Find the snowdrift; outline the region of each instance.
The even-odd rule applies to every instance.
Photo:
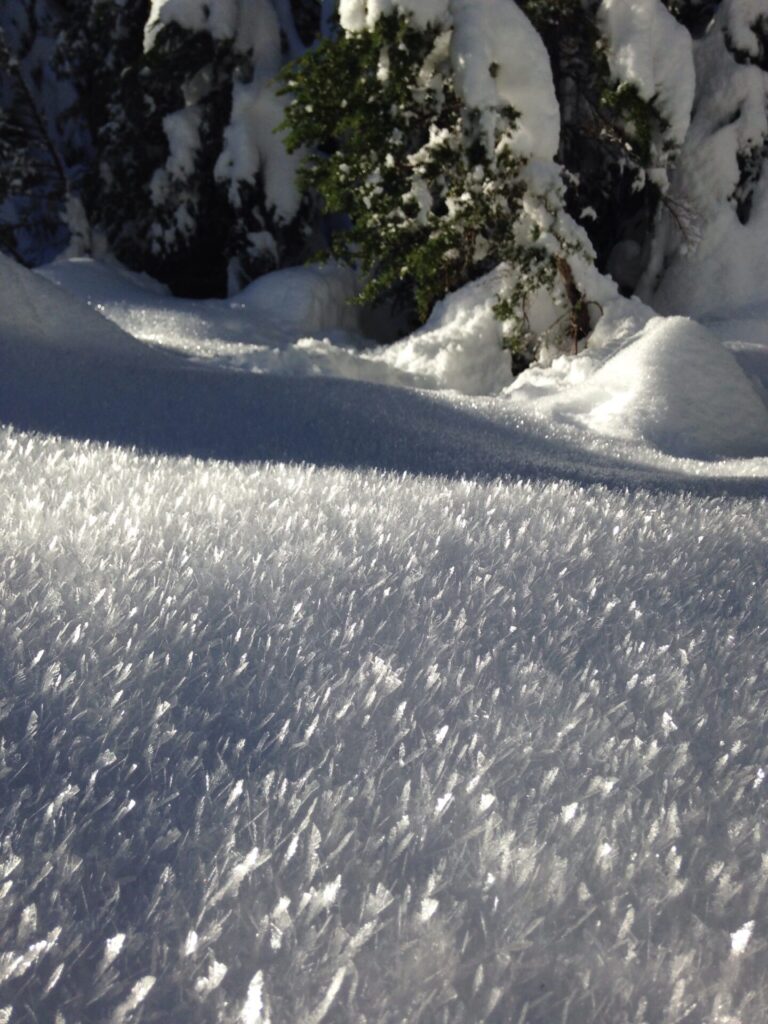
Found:
[[[77,353],[98,361],[161,364],[170,363],[171,356],[136,339],[79,299],[0,254],[0,357],[4,360],[11,355],[35,361],[42,359],[49,351]]]
[[[643,443],[670,455],[689,458],[747,457],[768,454],[768,410],[732,354],[707,330],[698,323],[682,317],[656,317],[650,320],[628,344],[611,356],[582,383],[542,400],[542,413],[584,426],[600,435]]]
[[[136,274],[112,259],[108,263],[90,258],[61,258],[35,272],[90,304],[131,335],[196,356],[226,358],[227,365],[264,372],[300,373],[308,358],[292,348],[297,339],[330,337],[341,343],[359,342],[359,308],[349,302],[356,292],[354,272],[335,263],[282,269],[262,276],[229,299],[193,299],[173,297],[166,287],[145,274]],[[291,348],[289,355],[279,354]]]
[[[499,286],[496,275],[492,273],[463,287],[438,302],[425,325],[400,341],[379,350],[374,357],[393,369],[411,375],[422,387],[453,390],[468,395],[496,394],[512,381],[509,353],[502,349],[501,327],[493,312]]]
[[[242,308],[255,319],[267,319],[286,332],[298,337],[340,328],[352,331],[359,330],[359,308],[351,303],[358,289],[354,271],[333,263],[288,268],[262,276],[250,284],[231,301],[233,308]]]
[[[83,259],[58,261],[43,271],[61,290],[4,260],[2,283],[9,298],[4,304],[5,336],[38,337],[37,351],[47,344],[82,356],[152,357],[155,351],[134,338],[155,339],[168,349],[191,355],[202,380],[183,381],[189,361],[173,360],[182,373],[153,381],[151,362],[143,362],[144,425],[138,430],[127,391],[139,386],[115,376],[90,388],[108,389],[125,411],[119,427],[99,436],[130,437],[136,444],[151,436],[153,450],[184,450],[241,458],[269,456],[320,459],[331,441],[341,464],[359,463],[405,468],[400,454],[407,434],[409,449],[433,452],[429,459],[406,460],[410,469],[437,462],[449,472],[514,466],[516,457],[502,451],[504,444],[517,445],[520,418],[528,420],[526,448],[551,465],[552,454],[573,444],[594,449],[608,438],[623,442],[614,469],[636,458],[745,459],[768,454],[768,412],[763,395],[768,383],[768,348],[753,338],[748,349],[734,344],[726,323],[717,325],[718,337],[696,322],[677,317],[658,317],[642,302],[608,294],[587,350],[576,358],[560,357],[549,367],[535,367],[514,382],[493,309],[499,287],[498,274],[489,274],[441,300],[423,327],[391,345],[369,347],[353,329],[358,311],[349,305],[354,283],[352,273],[336,265],[288,269],[264,276],[230,300],[181,300],[122,268]],[[441,393],[446,404],[488,397],[480,416],[464,422],[465,437],[440,427],[445,415],[413,389]],[[354,414],[359,441],[350,441],[332,408],[337,401]],[[325,444],[307,441],[306,421],[312,417],[328,431]],[[364,398],[358,408],[352,383],[386,385]],[[530,312],[544,333],[553,313],[545,307]],[[68,289],[116,322],[110,323],[66,294]],[[71,388],[82,408],[83,368]],[[76,436],[93,436],[81,414]],[[47,405],[52,399],[67,369],[48,389]],[[390,422],[384,409],[402,408]],[[41,384],[32,374],[31,385],[40,394]]]

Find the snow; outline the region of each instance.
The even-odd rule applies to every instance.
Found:
[[[217,0],[213,4],[204,0],[151,0],[150,9],[145,26],[144,45],[146,51],[153,47],[159,29],[164,25],[174,23],[191,32],[209,32],[215,40],[233,39],[236,48],[243,52],[251,51],[258,62],[271,59],[271,54],[280,50],[279,27],[275,10],[270,0],[248,0],[247,4],[234,0]],[[276,71],[279,67],[279,63],[271,70]]]
[[[765,955],[762,794],[752,786],[765,759],[766,529],[761,500],[580,483],[559,479],[460,480],[283,463],[232,464],[168,457],[4,429],[0,462],[7,525],[0,546],[5,756],[2,825],[6,912],[15,920],[32,901],[37,912],[25,935],[3,937],[18,974],[6,980],[6,1006],[22,991],[42,1020],[53,1005],[69,1020],[108,1019],[142,996],[144,1021],[168,1021],[171,1006],[200,1021],[226,1001],[231,1019],[260,1012],[275,1023],[311,1019],[344,968],[358,979],[355,996],[346,982],[336,996],[375,1019],[411,1019],[424,1000],[452,1007],[456,1021],[482,1020],[495,998],[518,1020],[532,989],[548,1019],[558,1020],[568,999],[577,1020],[612,1024],[651,996],[650,1020],[672,1024],[685,1004],[708,1009],[715,998],[765,1014]],[[104,985],[96,975],[108,943],[118,932],[125,935]],[[462,971],[484,968],[471,996],[459,996]],[[730,949],[747,968],[736,975],[729,964]],[[36,961],[28,951],[50,942]]]
[[[618,353],[614,354],[581,384],[567,389],[546,403],[548,413],[583,425],[598,434],[641,441],[657,449],[679,457],[708,459],[735,456],[768,455],[768,409],[732,354],[727,351],[717,338],[695,322],[681,317],[653,318]]]
[[[251,56],[254,68],[250,81],[235,81],[232,90],[232,107],[229,124],[224,133],[224,144],[214,169],[216,180],[230,182],[230,199],[234,206],[240,206],[239,182],[252,182],[262,176],[267,207],[271,208],[279,222],[287,223],[297,215],[301,199],[296,183],[296,174],[303,155],[301,151],[288,154],[278,130],[284,119],[287,98],[278,95],[275,77],[283,62],[279,18],[270,0],[253,0],[248,4],[237,4],[237,22],[233,22],[230,32],[235,48]],[[218,9],[213,5],[211,15]]]
[[[162,123],[168,146],[168,155],[163,166],[155,169],[149,184],[153,203],[159,206],[168,200],[172,182],[176,184],[188,181],[193,176],[201,143],[202,109],[193,103],[183,108],[165,116]],[[194,223],[187,205],[176,198],[175,227],[182,235],[193,232]],[[162,235],[162,229],[155,224],[156,235]],[[168,228],[167,234],[173,239],[174,229]]]
[[[47,353],[54,351],[83,353],[100,361],[155,363],[169,361],[166,354],[139,341],[77,299],[0,253],[0,352],[4,357],[13,350],[35,362],[45,359]]]
[[[509,354],[503,351],[501,325],[492,312],[500,287],[497,272],[467,285],[437,303],[426,324],[421,328],[377,353],[365,354],[409,375],[422,386],[455,390],[470,395],[494,394],[512,381]]]
[[[505,408],[557,431],[576,432],[587,445],[605,438],[624,443],[648,459],[744,459],[767,456],[768,310],[754,309],[752,319],[712,321],[711,328],[679,317],[659,318],[638,299],[625,300],[584,261],[575,263],[580,285],[603,310],[587,346],[576,359],[561,355],[548,367],[534,367],[513,382],[508,354],[502,348],[501,326],[492,312],[503,280],[503,267],[439,301],[425,326],[388,346],[378,346],[360,335],[359,309],[350,303],[355,287],[354,273],[336,264],[286,269],[262,277],[228,300],[176,300],[124,269],[82,258],[54,262],[40,272],[77,294],[138,339],[158,342],[192,358],[200,370],[213,364],[251,373],[336,378],[472,396],[500,396],[490,416],[506,416]],[[544,295],[528,311],[534,328],[543,333],[561,313]]]
[[[169,1022],[181,1008],[189,1021],[478,1020],[679,1021],[762,1020],[768,1011],[764,814],[768,544],[768,412],[747,376],[767,380],[766,307],[734,311],[705,327],[605,292],[605,310],[586,352],[509,381],[490,312],[495,283],[489,277],[444,300],[423,330],[385,350],[352,342],[349,273],[331,265],[269,274],[227,302],[181,300],[118,265],[63,259],[36,275],[0,258],[0,671],[0,1020],[28,1006],[39,1020]],[[465,373],[483,396],[445,391]]]
[[[354,293],[354,276],[350,270],[335,264],[289,268],[263,276],[228,300],[202,300],[174,299],[163,286],[144,275],[133,274],[114,261],[107,263],[88,258],[59,259],[36,273],[73,293],[135,337],[145,341],[155,341],[199,359],[217,359],[232,366],[240,365],[254,371],[279,369],[279,361],[292,358],[286,351],[299,339],[316,335],[335,340],[340,357],[344,352],[343,344],[363,343],[358,331],[358,309],[347,301]]]
[[[752,30],[748,26],[753,4],[729,3],[722,3],[705,36],[695,44],[697,90],[695,114],[672,179],[669,199],[672,213],[661,216],[655,254],[640,290],[661,313],[681,313],[698,317],[715,315],[724,307],[741,306],[762,299],[765,290],[763,260],[768,219],[768,193],[764,176],[754,186],[747,223],[741,221],[736,202],[741,176],[740,162],[763,147],[768,136],[768,116],[766,112],[768,73],[733,52],[729,40],[734,32],[747,53]]]
[[[396,12],[408,15],[418,27],[425,27],[442,23],[452,0],[339,0],[339,18],[341,26],[346,32],[357,32],[373,28],[380,17]]]
[[[697,77],[710,83],[692,118],[691,41],[657,0],[603,0],[601,15],[613,74],[659,104],[682,156],[667,198],[699,234],[689,253],[664,214],[644,292],[656,305],[621,298],[564,212],[557,164],[557,107],[541,42],[513,0],[340,0],[342,27],[357,32],[391,9],[452,29],[452,56],[462,97],[490,115],[504,102],[522,112],[513,142],[526,159],[525,224],[555,254],[565,238],[584,243],[570,261],[595,327],[579,355],[548,357],[514,381],[493,307],[511,271],[503,266],[438,302],[425,326],[385,347],[364,336],[353,272],[332,263],[269,273],[226,300],[176,300],[163,286],[112,261],[65,257],[33,274],[0,255],[0,940],[0,1022],[53,1021],[57,1024],[374,1021],[741,1024],[768,1019],[766,648],[768,636],[768,311],[764,275],[768,182],[757,183],[747,224],[737,217],[738,156],[766,139],[766,72],[746,62],[731,76],[724,32],[743,55],[762,58],[756,24],[765,0],[723,0],[712,28],[696,45]],[[278,220],[293,215],[293,168],[266,129],[281,113],[268,76],[282,45],[272,0],[152,0],[146,44],[170,18],[258,55],[253,80],[238,83],[218,175],[232,186],[261,171]],[[171,149],[165,174],[186,175],[194,156],[197,110],[194,95],[164,122]],[[544,337],[564,311],[543,291],[529,302],[531,328]],[[266,252],[275,241],[265,229],[249,241]],[[653,276],[672,261],[662,288]]]
[[[278,95],[275,77],[283,63],[280,18],[271,0],[250,0],[246,4],[233,0],[219,0],[214,4],[193,0],[153,0],[145,31],[145,49],[152,49],[160,26],[173,23],[193,32],[207,32],[216,40],[231,40],[235,50],[248,56],[254,65],[250,80],[233,82],[230,122],[225,131],[222,149],[215,164],[214,175],[218,181],[229,183],[229,197],[234,206],[240,206],[239,184],[262,177],[267,205],[279,222],[287,223],[296,216],[301,202],[295,179],[302,153],[288,154],[278,130],[285,117],[286,98]],[[166,116],[162,122],[170,148],[165,167],[156,172],[152,182],[156,202],[160,201],[167,187],[167,176],[184,178],[192,171],[200,141],[200,108],[195,105],[194,87],[186,84],[185,107]]]
[[[612,75],[618,81],[634,85],[643,100],[653,101],[669,125],[669,138],[678,145],[683,144],[690,122],[696,83],[692,41],[689,33],[667,9],[660,0],[603,0],[598,12],[598,23],[607,42],[607,58]]]
[[[457,92],[469,106],[482,110],[493,110],[505,106],[514,108],[519,115],[514,137],[515,149],[521,156],[553,161],[559,145],[560,117],[548,55],[542,40],[520,8],[507,0],[489,0],[479,5],[474,0],[452,0],[450,7],[454,25],[451,49]]]
[[[359,307],[352,303],[357,291],[357,279],[353,270],[334,263],[327,263],[287,269],[263,276],[250,284],[233,298],[231,305],[246,312],[249,318],[260,322],[271,321],[297,338],[303,335],[313,335],[336,329],[359,331]]]
[[[150,0],[150,8],[145,26],[144,41],[145,52],[150,50],[154,44],[157,33],[164,24],[175,22],[185,29],[194,32],[204,31],[206,26],[208,11],[208,5],[201,0]]]
[[[768,17],[768,3],[764,0],[725,0],[723,16],[726,32],[733,49],[754,59],[759,59],[762,55],[762,44],[760,40],[761,23]]]
[[[560,126],[559,109],[546,50],[540,37],[517,4],[508,0],[485,0],[480,5],[474,0],[341,0],[339,11],[341,27],[352,33],[372,28],[380,17],[397,11],[406,15],[418,26],[437,25],[451,31],[451,60],[458,94],[468,105],[489,115],[505,106],[511,106],[520,114],[514,135],[514,148],[521,156],[552,161],[558,149]]]
[[[265,81],[261,75],[256,72],[250,82],[235,82],[233,87],[231,120],[224,133],[224,145],[215,165],[214,176],[219,181],[230,182],[229,195],[234,205],[240,206],[238,186],[240,182],[252,182],[262,175],[267,204],[274,212],[279,221],[286,223],[295,217],[300,206],[301,198],[296,182],[296,174],[303,155],[300,149],[290,155],[286,150],[278,130],[285,117],[286,97],[278,95],[274,81]]]

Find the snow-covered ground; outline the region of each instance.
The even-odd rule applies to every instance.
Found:
[[[699,325],[618,306],[587,355],[471,396],[449,391],[429,330],[386,356],[344,325],[335,335],[327,282],[294,292],[304,311],[287,331],[268,300],[186,304],[103,267],[57,264],[48,271],[117,322],[112,325],[64,292],[1,261],[0,312],[0,676],[0,1020],[63,1022],[498,1022],[518,1024],[751,1024],[768,1018],[768,829],[763,812],[768,764],[768,555],[765,319],[757,306]],[[454,339],[453,370],[471,356],[484,313],[470,310]]]

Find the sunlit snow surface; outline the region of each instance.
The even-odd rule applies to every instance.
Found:
[[[751,1024],[768,1018],[768,822],[764,813],[768,747],[768,530],[765,458],[693,461],[585,431],[563,419],[517,412],[512,400],[428,395],[363,382],[189,370],[181,364],[95,366],[90,356],[47,351],[31,360],[28,339],[2,353],[0,455],[0,1020],[75,1023],[497,1022],[501,1024]],[[738,344],[758,344],[743,323]]]
[[[310,1020],[340,976],[330,1020],[517,1020],[528,1002],[528,1021],[558,1021],[568,1004],[573,1021],[757,1021],[768,1011],[766,766],[768,525],[760,503],[548,482],[466,482],[273,464],[241,466],[145,456],[93,444],[32,437],[4,432],[0,484],[5,502],[0,558],[2,701],[2,1003],[20,1008],[12,1020],[51,1019],[57,1008],[66,1021],[236,1021],[256,975],[272,1021]],[[119,1010],[139,991],[142,1013]]]

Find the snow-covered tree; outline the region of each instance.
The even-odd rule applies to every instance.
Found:
[[[547,52],[540,36],[517,3],[501,0],[478,5],[465,0],[396,3],[383,15],[382,5],[346,0],[340,6],[341,35],[311,51],[285,73],[286,87],[294,97],[287,116],[289,146],[309,149],[302,181],[321,195],[329,212],[349,215],[349,228],[335,235],[335,255],[360,264],[367,278],[361,299],[368,301],[386,296],[401,299],[422,322],[438,297],[500,266],[497,313],[505,323],[507,344],[519,355],[530,354],[533,337],[529,317],[530,303],[544,292],[562,309],[551,318],[563,336],[579,339],[590,326],[585,298],[576,282],[571,262],[574,256],[593,257],[589,241],[564,209],[565,181],[555,159],[559,144],[560,114]]]
[[[662,310],[700,314],[730,303],[750,301],[764,293],[764,255],[768,232],[768,178],[765,167],[768,150],[768,2],[764,0],[722,0],[717,4],[705,4],[712,17],[694,42],[695,74],[695,101],[690,126],[671,177],[670,208],[659,212],[651,259],[642,284],[643,294]]]
[[[213,5],[194,0],[159,0],[132,5],[105,4],[99,0],[71,0],[80,9],[60,35],[59,53],[76,85],[92,143],[92,157],[85,197],[98,240],[118,257],[169,282],[179,293],[219,295],[287,259],[302,256],[304,210],[294,180],[294,170],[274,130],[282,117],[282,105],[270,83],[286,58],[303,48],[309,28],[305,0],[221,0]]]
[[[85,168],[84,137],[77,119],[71,115],[71,105],[75,94],[66,76],[62,76],[55,60],[56,38],[60,25],[59,12],[46,0],[24,0],[0,8],[0,246],[31,265],[50,257],[71,238],[76,239],[88,230],[79,196]]]
[[[501,264],[498,312],[512,350],[530,355],[541,341],[541,317],[529,315],[546,293],[557,308],[545,340],[576,341],[590,329],[589,289],[575,264],[611,271],[626,291],[633,291],[646,262],[658,206],[668,201],[668,174],[686,134],[693,97],[693,66],[689,31],[657,0],[486,0],[395,0],[387,4],[341,0],[339,37],[309,52],[284,75],[294,99],[287,116],[289,145],[309,149],[303,182],[322,196],[328,211],[349,216],[350,225],[334,239],[335,254],[360,264],[368,277],[363,300],[389,295],[404,298],[422,321],[437,298]],[[645,33],[644,52],[636,49]]]
[[[47,257],[70,241],[72,251],[110,253],[171,283],[179,292],[209,294],[236,288],[262,271],[305,257],[311,212],[295,186],[295,159],[288,157],[276,129],[283,117],[285,101],[277,96],[274,79],[284,61],[301,53],[321,31],[330,29],[331,4],[307,0],[152,0],[127,4],[88,0],[25,0],[0,22],[13,23],[11,58],[24,57],[0,70],[5,126],[0,135],[0,197],[15,183],[47,180],[48,192],[35,188],[38,217],[46,202]],[[31,106],[19,86],[26,86],[37,106]]]
[[[583,225],[595,249],[597,266],[612,273],[625,291],[632,291],[641,272],[657,207],[665,198],[668,170],[680,145],[679,129],[690,106],[690,95],[683,91],[678,99],[683,112],[674,125],[669,118],[671,90],[663,83],[657,92],[659,74],[649,71],[662,29],[679,46],[681,66],[691,63],[687,34],[657,0],[628,4],[596,0],[519,0],[547,47],[560,110],[561,129],[558,159],[568,173],[567,209]],[[636,45],[641,39],[647,53],[637,60]]]

